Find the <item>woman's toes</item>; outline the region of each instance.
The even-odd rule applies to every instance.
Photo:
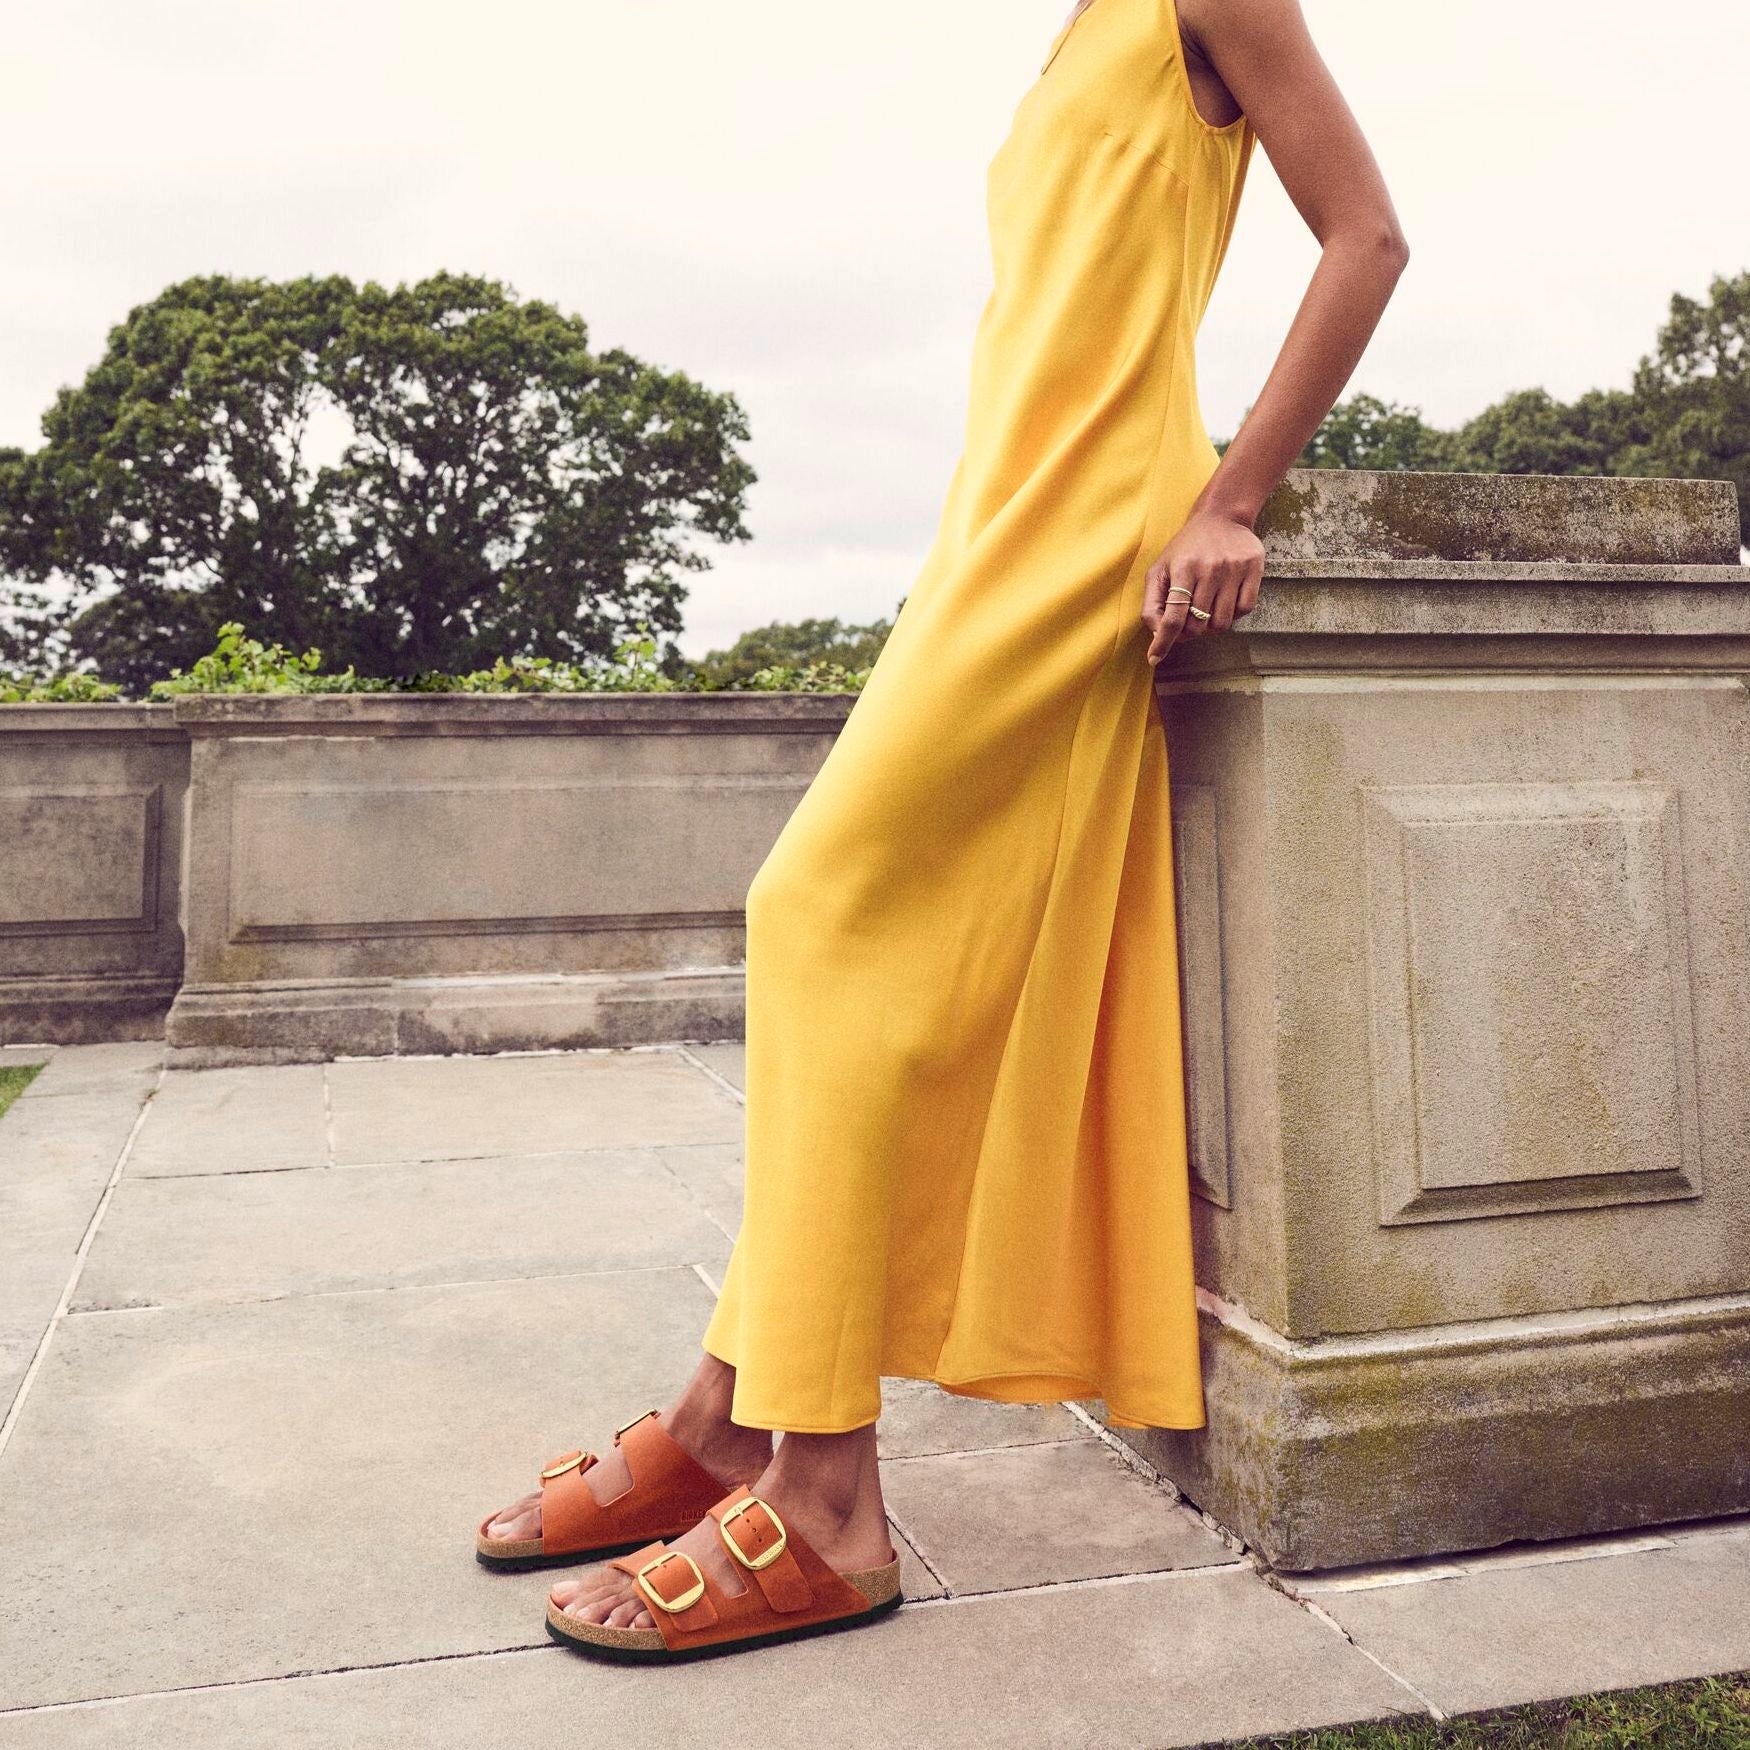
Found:
[[[634,1626],[635,1620],[642,1613],[642,1607],[636,1599],[622,1599],[615,1607],[606,1619],[607,1626],[618,1628],[630,1628]]]
[[[589,1582],[566,1581],[553,1585],[550,1594],[551,1601],[563,1611],[572,1612],[594,1588]]]

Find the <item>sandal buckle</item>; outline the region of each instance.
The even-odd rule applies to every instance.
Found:
[[[620,1443],[621,1436],[631,1428],[645,1420],[660,1415],[660,1411],[656,1409],[650,1409],[635,1416],[615,1429],[613,1439],[616,1446]]]
[[[569,1455],[541,1471],[541,1479],[543,1483],[553,1480],[574,1468],[587,1469],[595,1462],[594,1455],[586,1450]]]
[[[667,1551],[641,1566],[634,1577],[639,1590],[660,1609],[671,1614],[678,1614],[688,1609],[704,1596],[705,1588],[704,1576],[698,1566],[686,1552],[677,1549]],[[654,1570],[673,1560],[679,1560],[685,1563],[694,1577],[693,1584],[673,1601],[663,1597],[648,1581],[647,1576]]]
[[[719,1516],[718,1525],[720,1535],[733,1558],[750,1571],[759,1571],[769,1566],[782,1556],[787,1547],[787,1529],[776,1511],[758,1497],[750,1495]],[[772,1546],[751,1557],[744,1552],[729,1531],[730,1524],[756,1506],[763,1510],[777,1529],[778,1539]]]

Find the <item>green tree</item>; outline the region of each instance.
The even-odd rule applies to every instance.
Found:
[[[1646,433],[1622,459],[1636,466],[1622,470],[1675,476],[1731,479],[1738,491],[1742,542],[1750,547],[1750,273],[1714,278],[1705,303],[1677,294],[1653,352],[1641,364],[1635,378],[1634,396],[1646,414]]]
[[[730,687],[747,683],[759,672],[769,669],[791,670],[826,665],[856,673],[872,666],[892,629],[892,620],[880,620],[863,626],[847,625],[835,617],[791,623],[775,623],[743,633],[729,649],[711,652],[694,666],[699,683],[710,688]]]
[[[1361,393],[1337,405],[1322,423],[1295,465],[1308,468],[1431,471],[1450,469],[1451,436],[1427,424],[1419,410]]]
[[[225,622],[371,677],[481,667],[500,657],[605,658],[636,624],[670,640],[680,629],[686,574],[706,567],[702,542],[744,540],[747,421],[734,399],[618,351],[592,352],[584,322],[487,280],[444,274],[394,290],[335,277],[282,283],[214,277],[185,281],[129,314],[82,385],[62,391],[44,419],[44,446],[0,461],[0,570],[72,599],[63,634],[70,652],[136,691],[211,650]]]
[[[1450,439],[1451,465],[1460,471],[1517,474],[1607,474],[1633,472],[1622,465],[1647,434],[1647,411],[1637,394],[1616,390],[1588,392],[1573,403],[1562,403],[1540,388],[1513,392],[1467,422]]]

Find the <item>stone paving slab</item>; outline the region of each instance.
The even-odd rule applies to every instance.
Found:
[[[1572,1560],[1480,1563],[1456,1577],[1319,1594],[1316,1601],[1355,1638],[1448,1714],[1750,1668],[1750,1529],[1676,1537],[1669,1548]]]
[[[56,1099],[15,1103],[0,1121],[0,1419],[7,1413],[70,1277],[80,1245],[137,1118],[145,1085],[98,1092],[70,1092]]]
[[[901,1458],[1084,1438],[1091,1432],[1061,1405],[1013,1405],[955,1396],[927,1381],[887,1380],[882,1383],[883,1411],[878,1437],[883,1458]]]
[[[322,1296],[276,1302],[73,1316],[61,1326],[0,1466],[0,1708],[501,1648],[540,1641],[547,1575],[490,1575],[472,1560],[472,1529],[491,1509],[531,1489],[540,1462],[611,1426],[624,1406],[658,1402],[692,1363],[710,1297],[690,1269]]]
[[[328,1073],[336,1162],[343,1165],[414,1160],[539,1154],[618,1147],[740,1141],[744,1116],[737,1102],[678,1052],[665,1050],[465,1058],[360,1060],[331,1064]]]
[[[190,1175],[281,1170],[327,1165],[329,1158],[322,1065],[299,1065],[166,1072],[127,1165],[130,1176]]]
[[[741,1225],[742,1211],[743,1151],[739,1135],[734,1142],[694,1144],[663,1148],[656,1151],[663,1164],[688,1190],[727,1238],[733,1239]]]
[[[258,1299],[318,1292],[653,1268],[725,1260],[729,1243],[649,1150],[605,1150],[525,1159],[400,1164],[356,1169],[132,1180],[119,1185],[87,1263],[74,1304],[78,1310]]]
[[[741,1750],[817,1750],[823,1746],[892,1746],[892,1750],[1159,1750],[1260,1733],[1383,1718],[1415,1707],[1414,1700],[1354,1647],[1248,1573],[1221,1571],[956,1604],[912,1606],[865,1630],[663,1671],[593,1665],[558,1649],[134,1700],[100,1708],[0,1717],[0,1750],[285,1750],[286,1745],[346,1746],[348,1750],[481,1750],[482,1746],[655,1750],[708,1742]]]
[[[692,1044],[685,1049],[739,1090],[745,1093],[746,1080],[745,1069],[745,1045],[740,1043]]]
[[[955,1595],[1156,1571],[1232,1564],[1239,1558],[1182,1505],[1122,1463],[1105,1444],[1092,1437],[1059,1444],[1022,1446],[991,1452],[890,1460],[883,1466],[883,1487],[889,1506],[923,1556]]]
[[[165,1047],[161,1041],[115,1043],[61,1048],[47,1055],[48,1065],[21,1097],[32,1099],[112,1090],[144,1084],[147,1089],[154,1083],[164,1063]]]

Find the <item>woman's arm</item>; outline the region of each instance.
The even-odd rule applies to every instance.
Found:
[[[1267,498],[1339,397],[1375,328],[1409,256],[1389,195],[1366,140],[1312,41],[1297,0],[1178,0],[1187,50],[1213,70],[1247,116],[1296,208],[1322,246],[1321,259],[1264,388],[1183,527],[1148,573],[1143,619],[1150,632],[1149,661],[1160,662],[1179,637],[1224,630],[1257,604],[1264,550],[1252,527]],[[1211,616],[1205,621],[1187,615],[1192,601]]]

